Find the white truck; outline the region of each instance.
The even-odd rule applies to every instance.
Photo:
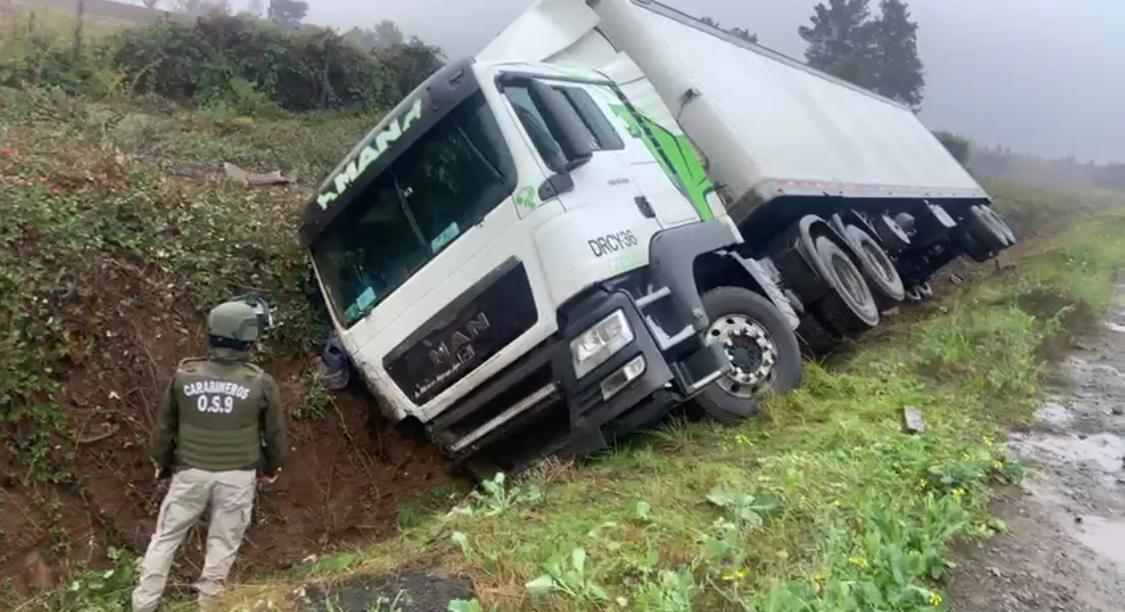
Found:
[[[581,455],[601,449],[689,400],[720,420],[732,422],[754,415],[763,394],[799,384],[801,345],[818,352],[878,324],[880,312],[907,298],[922,299],[932,272],[962,253],[984,261],[1015,242],[1011,231],[991,208],[989,197],[905,107],[701,23],[657,2],[645,0],[543,0],[519,18],[475,58],[446,66],[406,98],[336,168],[304,211],[300,231],[342,343],[389,419],[419,423],[454,462],[511,470],[547,454]]]

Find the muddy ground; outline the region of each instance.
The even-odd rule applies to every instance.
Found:
[[[0,447],[0,583],[11,595],[26,596],[60,586],[70,571],[108,566],[105,551],[110,545],[143,554],[168,482],[154,482],[148,452],[155,402],[181,359],[206,354],[204,331],[196,316],[183,307],[183,289],[154,282],[155,272],[117,261],[92,262],[86,280],[94,287],[115,287],[121,291],[94,291],[75,297],[96,318],[89,327],[100,331],[95,351],[75,353],[61,390],[53,397],[65,413],[65,422],[56,433],[58,462],[70,466],[75,478],[56,483],[39,481],[4,448]],[[395,535],[403,508],[453,502],[435,497],[435,490],[456,493],[439,451],[420,435],[405,435],[379,416],[375,403],[356,379],[347,390],[331,395],[321,418],[290,421],[290,458],[278,483],[260,487],[252,524],[235,568],[235,577],[305,563],[310,557]],[[286,411],[292,415],[309,406],[308,379],[317,360],[315,355],[289,355],[281,359],[260,355],[259,363],[278,381]],[[189,584],[201,569],[206,524],[190,532],[171,584]],[[64,457],[67,439],[74,445],[73,457]]]
[[[962,543],[956,552],[957,567],[950,583],[950,607],[958,611],[1016,611],[1117,612],[1125,609],[1125,277],[1116,284],[1117,298],[1098,334],[1082,340],[1076,350],[1053,369],[1048,384],[1049,400],[1036,413],[1033,426],[1010,434],[1010,448],[1030,466],[1029,478],[1021,485],[1000,492],[992,512],[1006,522],[1011,532],[985,541]]]

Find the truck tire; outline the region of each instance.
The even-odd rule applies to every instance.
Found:
[[[807,313],[801,317],[799,326],[796,332],[804,353],[810,356],[818,356],[827,354],[839,345],[844,339],[843,337],[823,325],[811,314]]]
[[[1015,245],[1017,241],[1014,231],[1002,216],[991,206],[982,206],[985,216],[991,219],[993,225],[1005,239],[1009,247]]]
[[[904,285],[894,263],[876,240],[860,227],[848,224],[846,231],[856,247],[861,266],[861,271],[881,311],[889,310],[903,301],[905,294]]]
[[[967,217],[965,222],[967,231],[977,244],[989,251],[997,253],[1010,246],[1003,222],[997,220],[997,216],[985,206],[975,205],[969,208]]]
[[[710,290],[702,296],[703,307],[712,323],[707,333],[708,343],[722,342],[734,368],[702,391],[697,398],[697,404],[711,417],[723,423],[734,424],[754,416],[759,412],[761,399],[768,391],[787,392],[799,385],[801,374],[801,358],[796,337],[783,317],[767,299],[747,289],[727,286]]]
[[[839,334],[845,336],[853,336],[858,335],[878,325],[879,321],[879,309],[871,290],[860,271],[846,252],[832,240],[825,236],[815,238],[815,254],[821,261],[827,273],[824,280],[830,286],[830,292],[816,304],[822,322]]]

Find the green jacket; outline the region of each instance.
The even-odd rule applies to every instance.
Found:
[[[266,475],[274,475],[282,464],[286,450],[285,419],[276,383],[271,376],[250,362],[248,353],[226,349],[212,349],[207,359],[190,359],[181,363],[159,402],[152,444],[152,458],[162,471],[196,468],[211,471],[259,469]]]

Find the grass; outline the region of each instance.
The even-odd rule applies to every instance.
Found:
[[[791,396],[773,399],[762,418],[731,429],[707,423],[676,422],[582,466],[551,464],[517,483],[489,482],[455,511],[405,530],[402,536],[349,558],[348,570],[329,579],[384,572],[400,566],[427,565],[472,578],[483,609],[577,609],[924,610],[945,609],[941,583],[950,568],[949,547],[952,539],[986,537],[1007,527],[988,516],[989,486],[1020,479],[1022,469],[1009,458],[1001,441],[1007,428],[1027,421],[1037,401],[1044,343],[1083,331],[1109,305],[1112,272],[1125,258],[1125,216],[1117,214],[1086,221],[1026,248],[1003,270],[982,272],[967,290],[926,306],[920,320],[893,321],[881,336],[827,365],[809,364],[803,387]],[[281,601],[295,585],[285,579],[242,588],[229,602],[234,607]],[[908,405],[923,409],[928,429],[917,437],[900,433],[899,410]]]

